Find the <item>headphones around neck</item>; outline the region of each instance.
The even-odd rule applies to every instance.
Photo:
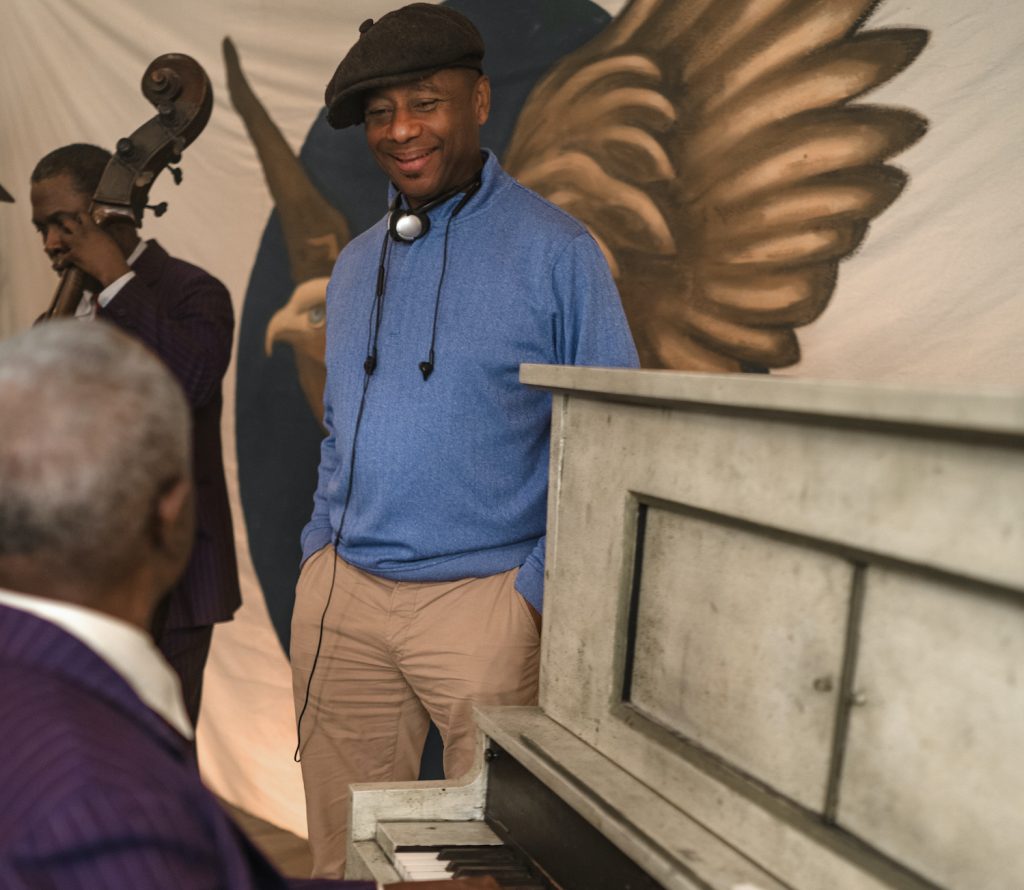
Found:
[[[464,192],[464,197],[453,210],[451,217],[456,216],[481,186],[481,179],[479,173],[468,185],[463,184],[436,197],[415,209],[398,207],[403,197],[399,192],[391,206],[389,218],[389,231],[393,240],[408,243],[426,235],[430,228],[429,212],[436,207],[441,205],[460,192]]]

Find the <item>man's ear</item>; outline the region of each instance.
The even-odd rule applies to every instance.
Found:
[[[155,543],[158,549],[172,556],[178,557],[183,549],[187,553],[190,549],[195,530],[194,499],[193,485],[191,479],[186,476],[169,483],[160,493],[156,505],[156,538]]]
[[[490,82],[488,76],[481,74],[474,86],[473,97],[474,107],[477,123],[481,126],[486,122],[489,116],[491,101],[491,93]]]

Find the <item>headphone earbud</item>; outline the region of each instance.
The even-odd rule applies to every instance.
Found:
[[[429,377],[433,372],[434,366],[432,361],[421,361],[418,366],[423,376],[424,381],[427,381]]]
[[[401,194],[397,195],[392,205],[388,223],[389,233],[394,240],[407,243],[412,242],[426,235],[430,229],[429,212],[462,191],[465,195],[452,212],[451,217],[456,216],[480,187],[481,181],[478,176],[472,183],[451,190],[438,196],[415,209],[410,208],[399,209]]]
[[[412,210],[396,210],[391,213],[389,221],[389,230],[392,238],[397,241],[412,242],[428,233],[430,226],[430,220],[426,212],[420,212]]]

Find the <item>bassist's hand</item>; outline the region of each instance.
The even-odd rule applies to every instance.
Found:
[[[130,271],[124,251],[112,235],[96,224],[88,213],[62,215],[60,221],[65,249],[53,264],[60,272],[69,265],[76,266],[99,283],[102,289]]]

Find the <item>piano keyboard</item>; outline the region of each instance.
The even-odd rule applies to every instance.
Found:
[[[407,881],[452,880],[463,877],[490,876],[505,890],[558,890],[535,870],[520,853],[505,845],[484,822],[411,822],[393,823],[381,822],[377,829],[377,841],[388,856],[400,878]]]
[[[415,849],[397,850],[395,854],[395,866],[399,874],[404,880],[417,881],[454,879],[463,877],[490,876],[503,888],[510,890],[552,890],[552,885],[542,878],[515,851],[503,846],[488,846],[484,847],[446,847],[434,850]]]

